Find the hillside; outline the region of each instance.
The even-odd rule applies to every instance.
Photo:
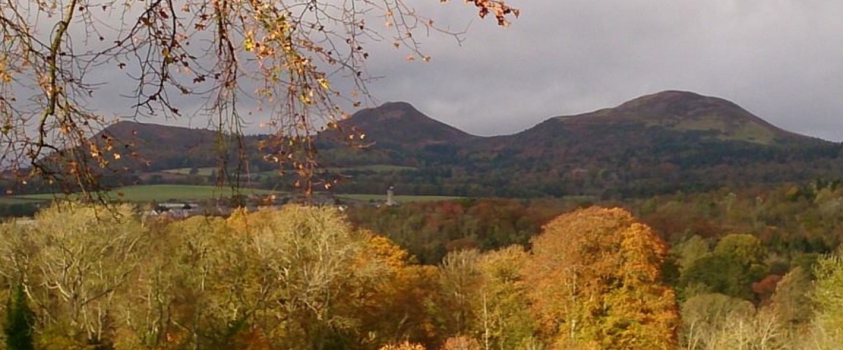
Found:
[[[134,157],[122,157],[119,166],[125,166],[135,171],[153,171],[176,168],[200,167],[217,166],[220,160],[227,158],[231,161],[239,151],[237,149],[239,142],[227,134],[208,129],[204,129],[170,126],[130,121],[121,121],[109,126],[92,138],[99,141],[109,138],[115,140],[119,149],[126,155],[134,155]],[[249,151],[247,153],[256,153],[258,136],[244,136],[243,143]]]

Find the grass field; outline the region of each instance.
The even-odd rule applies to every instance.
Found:
[[[200,200],[223,197],[228,197],[234,194],[241,194],[245,195],[254,194],[271,194],[275,191],[254,189],[239,189],[237,193],[233,193],[231,188],[224,188],[213,186],[169,185],[140,185],[120,188],[108,193],[109,198],[118,199],[135,202],[165,201],[170,199],[179,200]],[[36,195],[28,195],[8,197],[17,200],[41,201],[48,200],[66,198],[64,195],[42,194]],[[122,198],[117,194],[122,193]],[[74,198],[71,194],[70,198]]]
[[[400,203],[418,202],[445,201],[463,198],[462,197],[448,196],[424,196],[402,195],[398,195],[393,198]],[[372,200],[377,201],[386,201],[386,196],[382,194],[337,194],[336,197],[361,201],[368,201]]]
[[[414,167],[393,165],[379,164],[375,165],[370,165],[349,167],[339,168],[327,168],[328,170],[333,172],[342,171],[362,171],[385,172],[414,171],[418,169]]]
[[[371,165],[347,167],[328,167],[323,169],[333,173],[341,173],[351,171],[369,171],[377,173],[387,173],[405,171],[414,171],[418,170],[417,168],[406,166],[380,164],[376,165]],[[272,170],[274,171],[266,171],[257,173],[257,175],[266,176],[278,176],[278,171]],[[289,169],[286,173],[292,173]],[[174,170],[180,170],[179,168]]]
[[[175,174],[184,175],[189,175],[192,168],[178,168],[174,169],[168,169],[160,172]],[[197,176],[210,176],[213,171],[218,169],[215,167],[205,167],[201,168],[197,168],[198,171]]]
[[[241,194],[245,195],[256,194],[269,194],[278,193],[277,191],[257,189],[242,188],[236,193],[232,193],[232,188],[222,188],[214,186],[174,185],[161,184],[163,185],[143,185],[123,187],[107,193],[108,198],[133,202],[143,202],[175,200],[201,200],[224,197],[229,197],[233,194]],[[41,202],[55,199],[76,198],[75,195],[66,196],[62,194],[34,194],[32,195],[4,196],[0,197],[0,204],[5,205]],[[397,195],[394,200],[402,203],[440,201],[444,201],[462,198],[454,196],[427,196]],[[385,201],[385,194],[335,194],[340,198],[362,201]],[[122,196],[117,195],[122,192]]]
[[[39,199],[23,198],[19,196],[0,196],[0,205],[28,204],[42,202],[45,200]]]
[[[419,169],[409,166],[394,165],[384,164],[375,164],[373,165],[364,165],[352,167],[344,168],[338,168],[338,170],[345,170],[368,171],[373,171],[377,173],[382,173],[402,171],[415,171]]]

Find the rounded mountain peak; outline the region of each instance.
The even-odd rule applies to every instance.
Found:
[[[670,90],[642,96],[626,102],[616,107],[579,115],[558,117],[557,120],[568,125],[613,125],[626,124],[660,128],[682,132],[702,132],[720,140],[736,140],[767,144],[772,143],[777,139],[790,137],[790,134],[766,122],[734,103],[721,98],[706,96],[691,92]]]
[[[750,114],[737,105],[731,102],[720,98],[700,95],[692,92],[670,90],[639,97],[624,103],[615,109],[620,112],[634,112],[637,114],[646,114],[662,116],[681,116],[690,117],[694,116],[707,115],[714,111],[724,114],[734,114],[745,115]]]
[[[402,147],[418,148],[431,144],[443,144],[460,142],[473,137],[466,133],[451,126],[429,117],[407,102],[387,102],[378,107],[363,109],[355,113],[348,119],[341,122],[342,127],[359,129],[366,134],[368,139],[383,145],[402,145]]]
[[[428,118],[425,116],[408,102],[388,102],[374,108],[369,108],[363,109],[355,113],[351,119],[364,120],[380,121],[398,119],[424,119]]]

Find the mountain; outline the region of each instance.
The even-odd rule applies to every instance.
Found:
[[[338,123],[338,129],[319,134],[322,148],[323,161],[331,165],[363,165],[375,163],[385,163],[395,165],[416,166],[441,158],[441,154],[454,155],[458,149],[454,146],[481,138],[465,132],[427,116],[408,103],[404,102],[388,102],[378,107],[363,109],[355,113],[349,118]],[[364,134],[362,145],[366,145],[365,151],[357,151],[346,143],[336,141],[345,139],[346,134]]]
[[[582,115],[555,118],[566,124],[623,123],[640,123],[650,127],[661,127],[665,129],[682,132],[687,131],[697,131],[708,132],[710,137],[722,140],[731,140],[765,144],[773,143],[778,139],[785,139],[797,136],[778,128],[755,116],[732,102],[714,97],[702,96],[691,92],[673,91],[667,91],[637,98],[612,109],[606,109]]]
[[[481,141],[485,148],[489,140],[500,148],[527,148],[534,147],[549,150],[557,147],[547,147],[549,142],[557,146],[570,147],[574,143],[598,144],[602,147],[609,146],[628,148],[641,147],[641,143],[650,144],[662,141],[657,135],[667,133],[690,137],[699,142],[734,141],[765,145],[779,145],[791,142],[805,142],[814,143],[823,141],[785,131],[770,124],[733,103],[719,98],[703,96],[690,92],[667,91],[637,98],[615,107],[578,115],[554,117],[526,131],[500,138]],[[630,144],[630,140],[640,144]]]
[[[561,194],[569,193],[602,194],[608,189],[645,194],[650,191],[658,192],[721,186],[725,184],[747,184],[802,180],[817,176],[839,176],[837,172],[826,170],[837,167],[834,163],[840,152],[841,145],[788,132],[774,126],[731,102],[719,98],[702,96],[691,92],[666,91],[631,100],[616,107],[577,115],[555,117],[514,135],[476,140],[465,146],[463,154],[479,173],[494,173],[496,169],[505,169],[518,175],[519,180],[500,185],[514,187],[520,180],[531,184],[546,183],[534,192]]]
[[[362,131],[370,139],[379,144],[390,147],[418,150],[431,145],[451,144],[464,142],[478,138],[451,126],[424,115],[407,102],[388,102],[376,108],[369,108],[358,111],[348,119],[341,121],[340,125],[346,128],[354,128]]]
[[[474,136],[429,117],[406,102],[393,102],[359,111],[333,129],[317,135],[318,159],[326,167],[368,169],[364,171],[353,171],[342,178],[352,178],[334,187],[339,192],[381,193],[387,184],[394,184],[402,194],[425,194],[528,197],[573,195],[626,196],[646,196],[658,193],[707,190],[724,186],[747,186],[840,177],[843,172],[841,145],[781,130],[728,100],[680,91],[666,91],[633,99],[618,106],[577,115],[553,117],[529,129],[510,135],[490,137]],[[123,161],[123,165],[131,170],[148,172],[172,168],[217,166],[222,158],[234,161],[237,151],[221,158],[218,149],[236,150],[236,142],[242,141],[253,173],[271,165],[263,163],[257,145],[265,136],[250,136],[232,140],[214,131],[129,122],[121,122],[107,128],[97,138],[120,140],[124,153],[136,152],[144,162]],[[363,148],[349,147],[343,140],[350,134],[365,135]],[[388,171],[375,171],[365,165],[400,165]]]

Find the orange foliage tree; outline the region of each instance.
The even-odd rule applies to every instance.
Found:
[[[437,271],[435,266],[413,264],[408,253],[389,239],[364,230],[367,240],[352,266],[354,270],[362,273],[370,271],[369,275],[377,275],[372,279],[359,279],[351,282],[346,287],[348,297],[343,306],[346,312],[354,315],[358,319],[356,333],[366,335],[359,338],[365,338],[364,346],[387,343],[396,345],[385,346],[388,349],[416,349],[436,343],[433,321],[427,311],[427,302],[436,290]]]
[[[559,216],[545,226],[542,234],[533,239],[533,253],[525,268],[525,275],[534,287],[529,293],[536,318],[546,336],[552,338],[557,346],[565,347],[604,349],[671,349],[676,347],[679,318],[674,291],[662,283],[660,269],[667,252],[667,245],[647,226],[635,221],[631,214],[621,209],[607,209],[594,207]]]

